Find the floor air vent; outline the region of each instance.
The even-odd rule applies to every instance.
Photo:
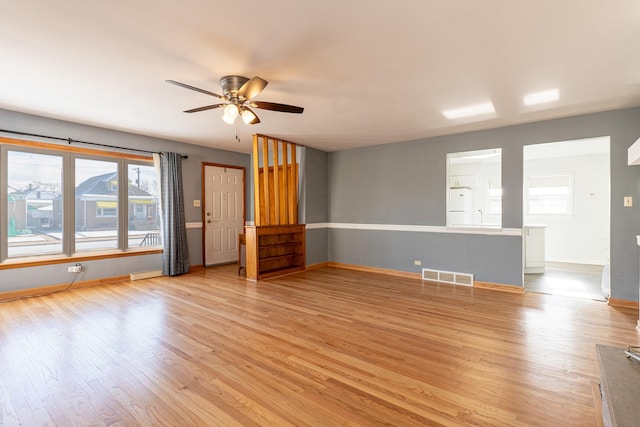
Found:
[[[473,275],[471,274],[445,271],[422,268],[422,278],[423,280],[447,283],[468,286],[473,286]]]

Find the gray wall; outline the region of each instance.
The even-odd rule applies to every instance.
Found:
[[[503,151],[503,228],[518,228],[522,227],[522,146],[532,144],[604,136],[611,136],[611,275],[612,297],[638,301],[639,253],[634,236],[639,233],[640,205],[640,167],[626,166],[626,150],[640,135],[640,108],[635,108],[442,137],[329,153],[307,148],[305,155],[304,212],[306,224],[337,223],[445,226],[446,153],[476,149],[501,147]],[[522,237],[395,231],[312,228],[307,231],[307,264],[331,261],[417,272],[421,269],[413,265],[413,260],[421,260],[424,267],[474,273],[476,280],[522,286]],[[158,151],[174,151],[190,156],[183,164],[187,222],[201,222],[201,210],[193,207],[193,199],[201,199],[201,162],[228,164],[245,167],[247,187],[246,198],[247,220],[253,220],[252,180],[249,154],[231,152],[0,110],[0,128]],[[31,268],[0,270],[0,291],[5,291],[65,283],[71,278],[64,264]],[[88,262],[86,272],[77,280],[88,280],[157,269],[162,267],[159,254]],[[188,238],[191,265],[202,265],[201,229],[189,229]],[[623,208],[622,201],[627,194],[637,199],[632,208]]]
[[[183,161],[183,172],[186,222],[201,222],[201,208],[193,207],[193,200],[202,198],[201,168],[202,162],[225,164],[244,167],[246,171],[246,212],[248,221],[253,218],[253,199],[249,184],[252,180],[250,155],[211,148],[105,129],[4,110],[0,110],[0,129],[4,129],[73,139],[146,150],[157,152],[164,151],[178,152],[189,157]],[[69,282],[73,276],[66,272],[66,263],[48,266],[0,270],[0,292],[59,284]],[[137,272],[161,269],[161,255],[137,256],[87,262],[83,262],[87,267],[86,271],[80,275],[77,280],[87,280],[126,275],[132,272]],[[187,229],[190,261],[191,266],[202,265],[202,228]],[[11,138],[36,140],[33,138],[23,137],[7,134],[0,135]],[[78,144],[80,148],[100,148]]]
[[[328,219],[330,223],[377,224],[446,226],[446,153],[488,148],[502,148],[503,228],[522,228],[523,145],[605,136],[611,136],[611,275],[612,297],[638,301],[639,253],[635,240],[639,227],[639,202],[631,208],[623,208],[623,196],[632,194],[640,203],[640,167],[627,166],[627,148],[640,137],[640,107],[441,137],[330,153],[328,165],[329,172]],[[476,280],[522,286],[522,237],[395,231],[374,231],[331,228],[328,237],[328,258],[332,261],[408,271],[419,272],[421,268],[413,265],[413,260],[421,260],[424,267],[472,273]]]
[[[304,156],[305,160],[304,171],[305,169],[305,222],[309,224],[312,223],[322,223],[327,222],[328,218],[327,206],[328,202],[328,153],[310,148],[306,147]]]
[[[300,201],[304,214],[302,221],[307,224],[306,239],[307,264],[312,265],[328,261],[328,233],[326,228],[313,229],[313,224],[326,223],[328,218],[328,153],[306,147],[304,151],[304,169],[303,188],[301,192],[302,197]]]

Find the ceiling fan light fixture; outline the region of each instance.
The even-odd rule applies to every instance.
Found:
[[[222,118],[224,122],[230,125],[233,125],[235,121],[236,117],[232,117],[225,114]]]
[[[248,125],[256,119],[256,115],[254,113],[247,109],[243,109],[241,113],[241,116],[244,123]]]
[[[224,114],[230,117],[234,118],[238,116],[239,110],[238,112],[238,107],[234,104],[230,104],[224,107]]]
[[[221,95],[173,80],[166,80],[168,83],[218,98],[226,102],[185,110],[184,113],[192,113],[209,110],[217,108],[223,108],[223,122],[233,125],[240,114],[245,124],[253,125],[261,122],[258,116],[249,107],[280,112],[301,114],[305,108],[291,105],[262,101],[254,101],[253,98],[260,93],[267,86],[268,82],[260,77],[256,76],[250,79],[246,77],[233,75],[229,75],[221,78],[220,82],[224,95]]]
[[[230,104],[225,107],[224,108],[223,121],[228,124],[233,125],[239,113],[238,108],[235,104]]]

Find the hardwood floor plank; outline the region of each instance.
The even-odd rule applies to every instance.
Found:
[[[326,267],[255,283],[238,276],[236,265],[205,269],[175,278],[164,277],[86,288],[0,304],[0,425],[192,426],[441,425],[508,426],[595,425],[592,385],[599,377],[595,343],[619,346],[640,343],[636,310],[612,307],[593,301],[530,293],[522,295],[423,282],[416,279]]]

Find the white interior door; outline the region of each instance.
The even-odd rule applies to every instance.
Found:
[[[220,166],[205,165],[204,202],[204,252],[205,266],[234,262],[238,260],[238,235],[243,232],[244,222],[244,184],[243,180],[244,170]]]

